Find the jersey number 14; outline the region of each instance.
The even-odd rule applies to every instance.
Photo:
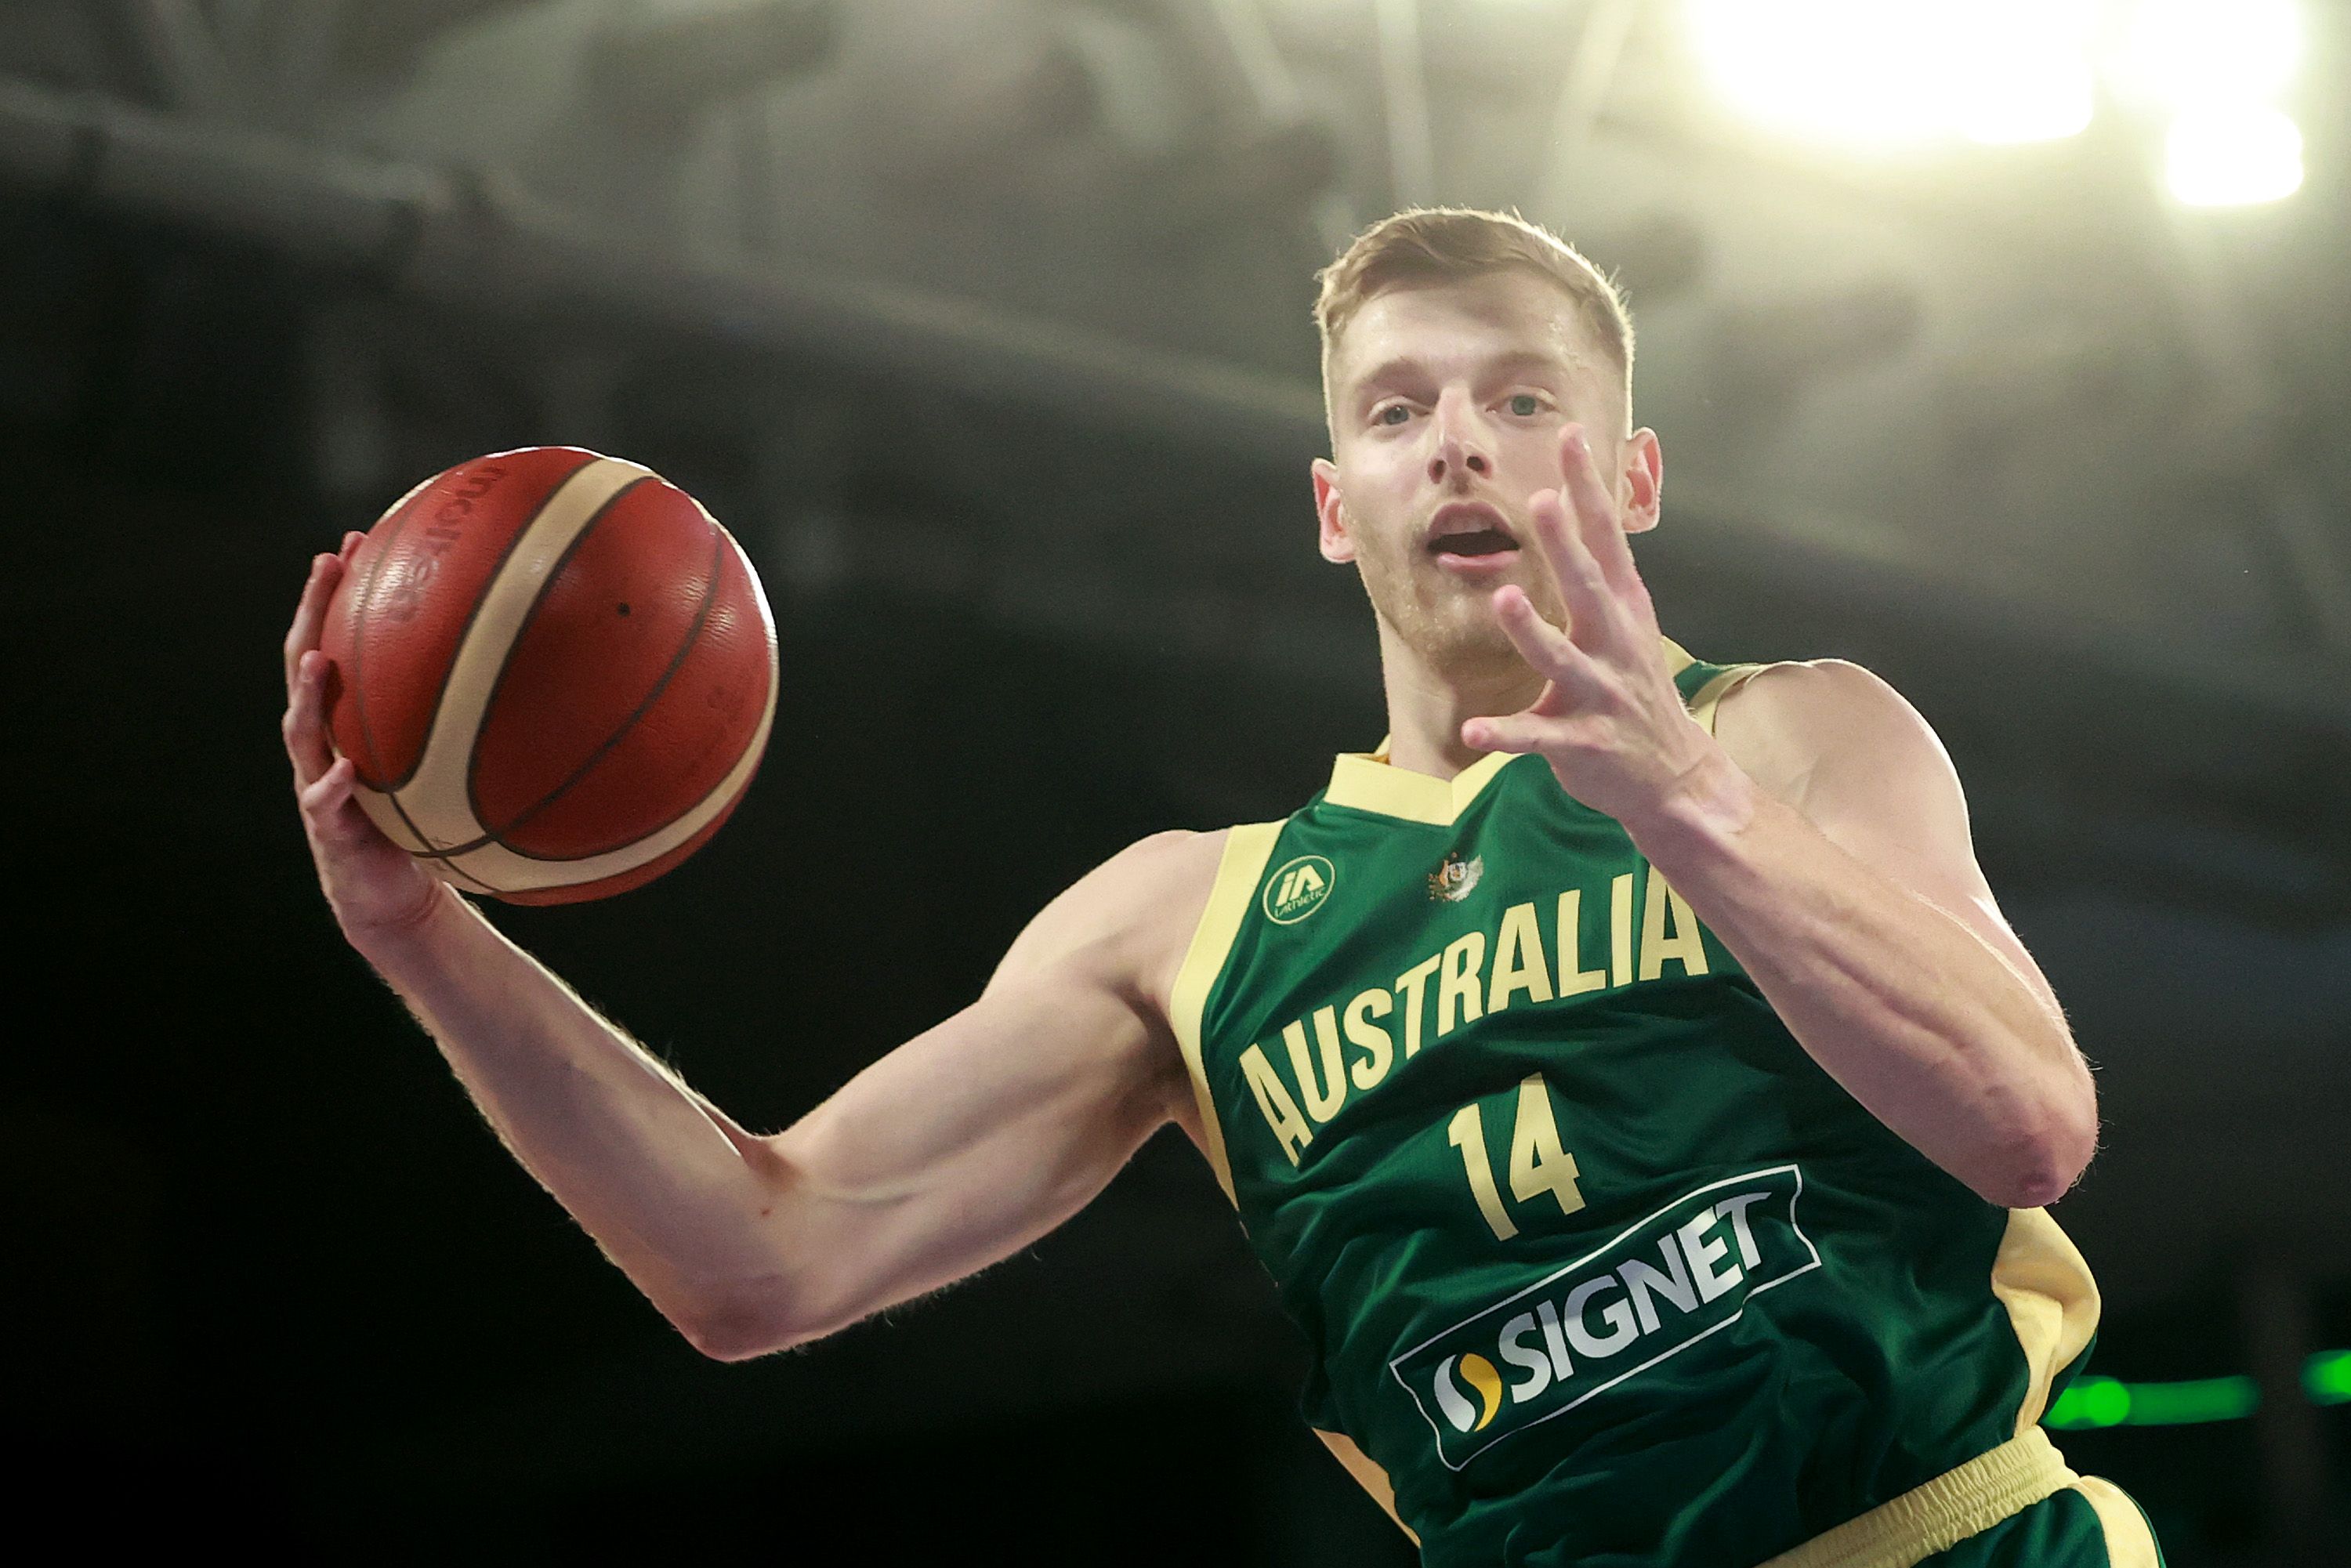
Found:
[[[1519,1086],[1515,1124],[1511,1134],[1509,1176],[1512,1197],[1522,1205],[1549,1194],[1556,1199],[1562,1214],[1573,1214],[1585,1205],[1575,1182],[1579,1171],[1573,1156],[1562,1147],[1546,1082],[1540,1072],[1529,1075]],[[1468,1183],[1483,1217],[1499,1239],[1510,1239],[1519,1229],[1505,1208],[1490,1163],[1479,1103],[1473,1102],[1458,1110],[1448,1126],[1448,1140],[1461,1154]]]

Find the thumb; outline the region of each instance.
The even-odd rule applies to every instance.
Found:
[[[306,817],[323,841],[339,847],[360,846],[381,836],[356,798],[356,765],[350,758],[341,758],[300,793],[300,806]]]
[[[1464,746],[1481,751],[1525,754],[1540,749],[1542,719],[1528,713],[1476,717],[1463,722],[1459,734]]]

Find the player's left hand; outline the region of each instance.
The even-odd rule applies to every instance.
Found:
[[[1492,594],[1493,610],[1519,653],[1547,683],[1534,704],[1516,714],[1465,720],[1460,739],[1475,750],[1542,754],[1570,796],[1627,824],[1652,816],[1700,773],[1725,758],[1714,741],[1689,716],[1662,657],[1659,628],[1649,594],[1638,574],[1615,507],[1597,471],[1581,426],[1571,423],[1562,434],[1563,486],[1534,495],[1530,508],[1538,552],[1556,580],[1568,617],[1566,631],[1544,620],[1520,587],[1506,584]]]

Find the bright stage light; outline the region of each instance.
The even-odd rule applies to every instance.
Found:
[[[2092,120],[2095,92],[2094,75],[2085,53],[2059,51],[2003,61],[2001,70],[1985,72],[1971,82],[1956,108],[1958,128],[1971,140],[1984,144],[2010,144],[2059,140],[2083,131]]]
[[[2095,0],[1947,0],[1895,4],[1876,0],[1687,0],[1686,10],[1693,47],[1723,96],[1755,119],[1785,131],[1855,146],[1900,147],[1963,136],[1989,143],[2049,140],[2074,134],[2088,125],[2094,96],[2089,48],[2095,16]]]
[[[2182,111],[2217,104],[2247,104],[2274,98],[2292,78],[2302,52],[2302,14],[2296,0],[2231,0],[2224,5],[2210,0],[2140,0],[2126,23],[2115,68],[2120,87],[2135,95]]]
[[[1867,4],[1865,0],[1810,0],[1806,4],[1757,5],[1749,0],[1692,0],[1688,7],[1695,47],[1722,94],[1737,107],[1765,123],[1841,141],[1904,141],[1932,133],[1936,127],[1932,105],[1887,66],[1918,55],[1926,43],[1917,7]]]
[[[2304,178],[2302,134],[2294,120],[2280,110],[2241,105],[2188,111],[2174,121],[2166,144],[2166,176],[2172,195],[2183,204],[2197,206],[2245,205],[2279,200],[2298,189]]]

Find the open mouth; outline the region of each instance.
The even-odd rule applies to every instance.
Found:
[[[1518,542],[1506,531],[1498,528],[1488,527],[1440,535],[1430,539],[1427,549],[1434,554],[1472,558],[1490,557],[1517,551]]]

